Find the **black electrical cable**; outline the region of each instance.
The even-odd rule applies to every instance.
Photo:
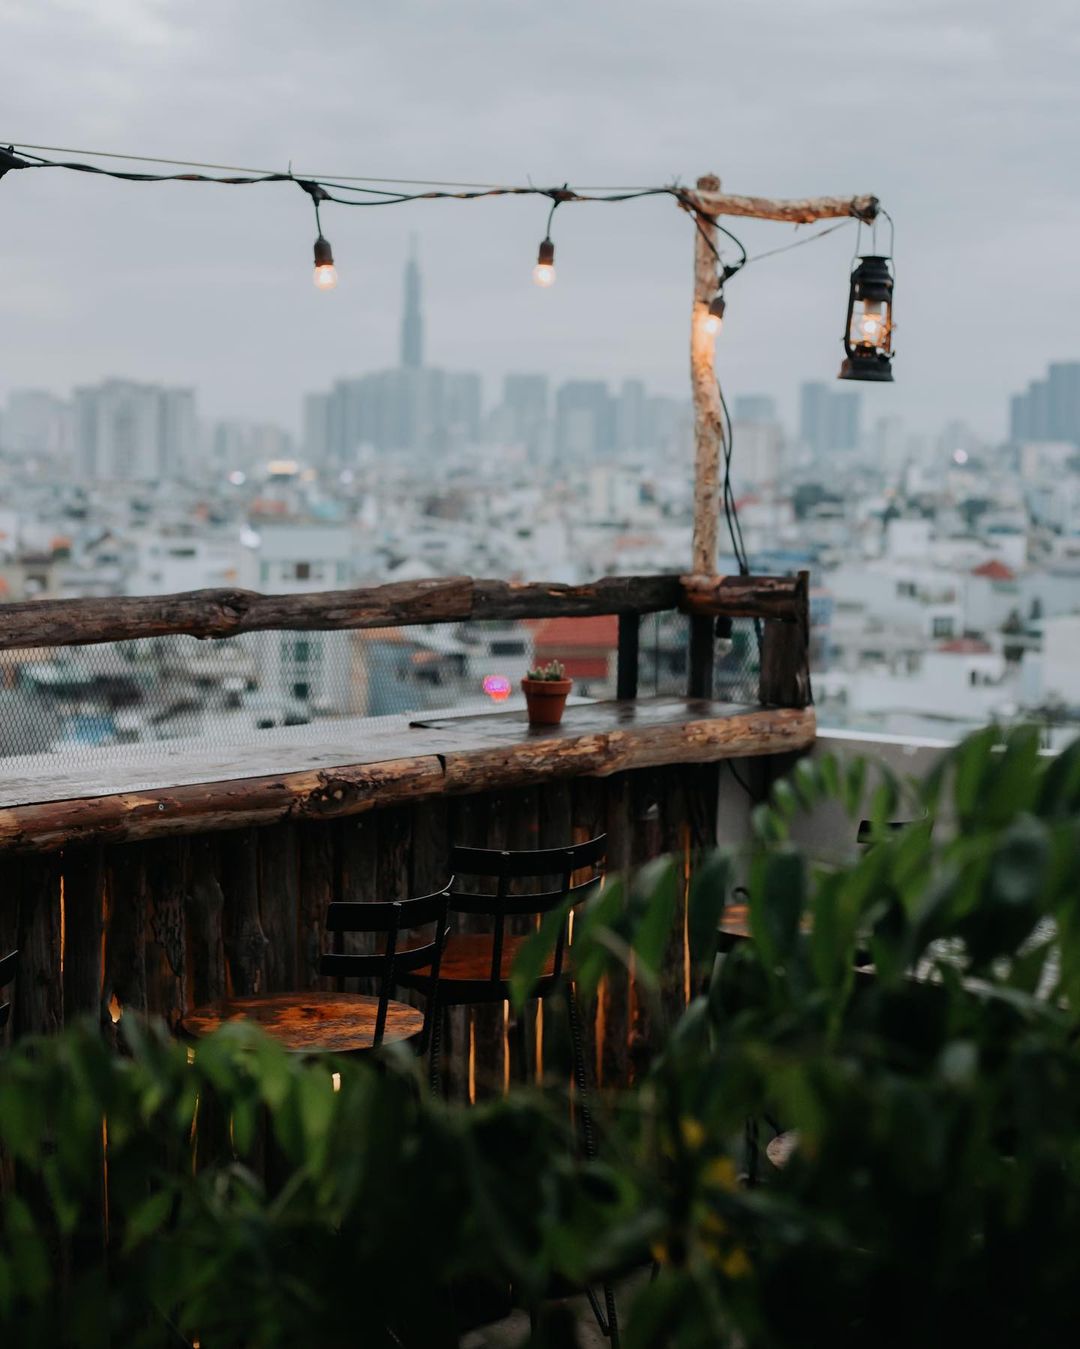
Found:
[[[752,263],[814,242],[840,229],[848,227],[854,222],[854,218],[849,217],[812,235],[796,240],[788,244],[771,249],[752,255],[746,259],[746,263]]]
[[[717,379],[716,384],[722,412],[720,428],[721,442],[724,459],[724,473],[722,496],[731,544],[741,575],[749,575],[750,569],[731,479],[731,472],[734,447],[733,425],[720,381]]]

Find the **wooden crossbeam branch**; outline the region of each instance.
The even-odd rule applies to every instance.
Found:
[[[826,197],[780,200],[754,196],[732,195],[702,184],[699,179],[698,189],[684,193],[684,200],[706,215],[715,216],[725,215],[801,224],[836,218],[851,217],[869,223],[875,219],[880,209],[879,199],[870,193],[849,198]]]

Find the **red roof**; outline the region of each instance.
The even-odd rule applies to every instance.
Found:
[[[547,649],[556,647],[564,649],[582,648],[615,650],[618,642],[618,620],[616,615],[601,615],[588,617],[551,618],[539,621],[534,628],[534,647]]]
[[[995,558],[973,569],[972,574],[994,580],[1006,581],[1015,579],[1015,572],[1005,564]]]
[[[964,637],[940,643],[937,649],[942,652],[953,654],[986,654],[992,651],[990,644],[981,639]]]

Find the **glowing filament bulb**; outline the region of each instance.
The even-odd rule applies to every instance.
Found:
[[[546,289],[554,284],[556,277],[554,262],[554,245],[550,238],[545,238],[539,246],[537,263],[533,270],[533,281],[537,285]]]
[[[718,293],[711,302],[703,322],[704,329],[710,335],[715,336],[721,331],[726,307],[726,303],[722,293]]]
[[[337,285],[337,275],[330,243],[320,234],[315,242],[314,251],[314,285],[321,290],[331,290]]]
[[[852,326],[852,342],[876,347],[881,346],[886,335],[885,316],[881,302],[868,300],[863,302],[862,311],[854,316]]]

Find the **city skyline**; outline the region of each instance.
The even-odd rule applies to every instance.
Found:
[[[304,392],[298,429],[259,418],[198,417],[195,390],[112,377],[73,389],[69,401],[46,389],[16,389],[0,407],[0,446],[11,452],[69,455],[83,479],[146,479],[176,471],[222,473],[296,455],[313,465],[351,466],[360,450],[434,452],[495,444],[522,446],[533,464],[584,457],[597,459],[672,446],[689,435],[689,402],[648,391],[643,380],[556,379],[542,371],[507,371],[497,393],[476,371],[448,371],[425,362],[424,280],[413,239],[401,277],[398,365],[335,379],[329,390]],[[794,417],[781,414],[776,390],[736,393],[731,400],[736,425],[742,424],[737,468],[745,470],[747,454],[776,464],[785,447],[805,451],[813,464],[874,446],[890,458],[925,457],[927,441],[895,414],[883,415],[864,391],[838,382],[802,381]],[[1047,375],[1008,399],[1008,431],[1002,443],[1080,442],[1080,362],[1050,362]],[[980,448],[980,437],[964,422],[953,418],[935,433],[936,443],[955,442],[949,453]]]
[[[876,406],[925,429],[959,416],[988,437],[1004,433],[999,389],[1021,387],[1050,361],[1076,356],[1059,264],[1080,224],[1077,188],[1058,168],[1074,136],[1078,95],[1066,42],[1071,6],[1048,0],[1038,29],[1004,0],[925,0],[876,16],[872,107],[858,95],[869,33],[862,9],[848,0],[718,10],[700,0],[635,12],[633,24],[611,2],[525,14],[482,0],[447,9],[431,0],[376,14],[329,2],[320,21],[275,0],[259,7],[259,43],[250,43],[250,8],[234,1],[197,14],[124,0],[76,12],[54,0],[12,0],[5,86],[29,142],[325,171],[534,183],[656,184],[715,170],[729,190],[785,195],[876,191],[897,221],[897,385],[873,391]],[[528,280],[546,215],[537,200],[426,203],[379,212],[323,210],[341,281],[331,295],[311,287],[311,205],[286,184],[233,191],[211,186],[118,184],[70,174],[9,174],[0,186],[0,322],[10,335],[3,387],[75,387],[114,373],[198,388],[215,416],[257,415],[293,422],[301,393],[339,375],[393,364],[398,274],[414,231],[429,278],[429,360],[497,377],[510,370],[548,369],[554,378],[641,378],[671,397],[685,393],[691,231],[669,200],[562,208],[555,219],[559,283],[540,294]],[[731,282],[719,365],[731,395],[767,388],[778,366],[791,374],[784,388],[835,376],[855,227],[753,266]],[[728,221],[753,254],[808,236],[785,226]],[[478,37],[449,69],[445,43],[465,20]],[[1000,311],[1003,259],[1010,274],[1007,322]],[[980,341],[955,341],[956,314]]]

